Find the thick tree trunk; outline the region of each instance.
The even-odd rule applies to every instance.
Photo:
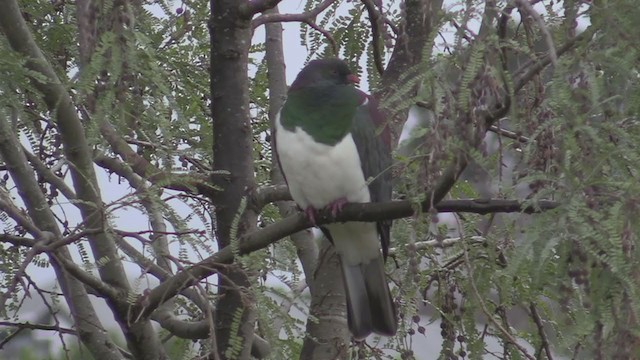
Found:
[[[348,359],[348,351],[350,343],[350,335],[347,324],[345,291],[342,280],[341,268],[338,257],[329,241],[323,240],[314,279],[307,279],[313,289],[310,310],[310,315],[307,321],[307,332],[300,357],[301,360],[319,360]]]
[[[242,205],[255,186],[253,162],[252,135],[249,112],[249,85],[247,75],[248,58],[251,36],[250,19],[244,19],[239,8],[242,3],[236,0],[211,0],[211,18],[210,27],[211,49],[211,91],[214,140],[213,150],[214,170],[227,171],[231,174],[225,178],[218,177],[212,180],[223,190],[212,199],[215,206],[216,234],[220,248],[226,247],[246,233],[255,230],[257,217],[255,211]],[[219,297],[215,314],[217,352],[222,360],[230,357],[244,359],[249,357],[253,335],[255,317],[253,300],[251,294],[251,279],[243,269],[231,266],[221,269],[219,280]],[[240,215],[239,221],[233,221]],[[233,319],[242,319],[239,323]]]
[[[382,85],[381,89],[375,94],[378,98],[390,101],[386,107],[388,109],[397,109],[402,102],[406,100],[406,95],[391,100],[398,83],[406,84],[424,69],[417,67],[423,62],[424,57],[430,55],[433,42],[433,31],[443,4],[443,0],[405,0],[405,7],[398,37],[392,55],[381,79]],[[394,113],[389,119],[394,143],[396,143],[406,120],[409,108]],[[420,82],[416,82],[407,96],[414,96],[418,89]],[[392,114],[386,111],[388,115]]]

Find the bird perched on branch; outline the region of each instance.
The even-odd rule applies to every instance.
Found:
[[[288,96],[276,120],[275,129],[276,152],[279,163],[293,199],[304,212],[310,221],[315,224],[316,210],[329,209],[335,218],[346,203],[380,202],[392,200],[390,138],[375,99],[354,86],[360,82],[344,61],[334,58],[311,61],[302,69],[289,89]],[[397,332],[396,313],[384,270],[384,262],[389,246],[390,222],[367,223],[363,222],[347,222],[323,225],[321,229],[334,246],[339,255],[346,292],[348,322],[350,331],[357,340],[363,339],[373,332],[381,335],[392,336]]]

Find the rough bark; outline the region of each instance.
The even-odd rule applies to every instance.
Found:
[[[423,62],[425,56],[429,56],[431,52],[434,26],[442,8],[443,0],[404,0],[403,20],[399,29],[399,34],[393,50],[392,55],[381,79],[381,89],[374,94],[379,98],[387,101],[385,111],[390,122],[394,145],[397,140],[408,113],[408,109],[401,109],[401,103],[406,100],[406,96],[391,99],[397,84],[405,84],[422,70],[416,67]],[[419,83],[415,83],[408,96],[413,96],[418,89]]]
[[[215,205],[216,235],[220,249],[226,248],[245,234],[254,230],[257,222],[256,212],[250,207],[242,208],[241,204],[249,200],[249,194],[255,187],[253,159],[252,134],[249,111],[249,87],[247,75],[248,55],[251,39],[251,30],[250,19],[242,16],[240,7],[242,3],[235,0],[211,0],[210,36],[211,40],[211,86],[213,133],[214,131],[213,160],[214,170],[228,171],[231,175],[225,179],[213,179],[214,183],[224,190],[211,199]],[[239,337],[242,345],[235,357],[243,359],[248,358],[253,340],[255,313],[251,293],[251,278],[241,267],[228,267],[220,270],[219,285],[219,298],[215,312],[216,340],[219,356],[224,359],[229,357],[225,353],[231,346],[230,340]],[[233,319],[239,312],[243,312],[239,328],[233,329]],[[239,221],[234,221],[239,215]]]
[[[307,280],[314,289],[311,300],[310,313],[307,323],[307,332],[299,359],[311,360],[349,359],[350,334],[347,325],[345,291],[342,280],[341,268],[338,257],[330,243],[326,240],[322,242],[316,275],[311,281]]]

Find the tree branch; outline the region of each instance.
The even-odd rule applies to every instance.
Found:
[[[54,331],[66,334],[76,335],[78,333],[74,329],[62,327],[54,325],[37,324],[33,324],[28,322],[22,323],[18,322],[0,321],[0,326],[14,327],[20,329],[38,330],[49,331]]]
[[[0,119],[0,156],[4,161],[27,210],[28,217],[9,200],[8,204],[3,204],[7,197],[4,192],[0,192],[0,205],[15,221],[26,229],[39,242],[45,239],[57,239],[62,237],[56,221],[44,195],[39,187],[16,133],[5,119]],[[120,354],[113,350],[115,346],[108,337],[106,332],[93,308],[83,285],[67,273],[62,265],[61,260],[72,263],[70,254],[67,248],[63,247],[57,251],[49,253],[51,264],[55,272],[66,301],[69,306],[81,340],[88,348],[94,356],[112,360],[121,359]],[[0,13],[0,26],[7,35],[7,28],[14,29],[10,26],[5,23],[14,21],[13,15],[22,20],[19,8],[15,0],[5,3],[4,11]],[[22,21],[12,26],[23,27],[16,36],[20,37],[25,36],[30,37],[25,23]],[[35,250],[39,246],[34,246],[30,251]]]
[[[21,227],[35,238],[43,238],[43,232],[33,223],[29,217],[24,214],[11,200],[8,195],[4,190],[0,189],[0,209],[8,215],[11,219],[15,221],[17,225]],[[0,142],[3,140],[0,136]],[[38,189],[39,193],[41,191]]]
[[[27,238],[20,236],[3,233],[1,234],[0,235],[0,242],[5,242],[13,245],[14,246],[18,246],[31,247],[35,245],[36,241],[36,240],[31,238]],[[2,208],[1,205],[0,208]]]
[[[105,282],[89,273],[71,260],[67,258],[59,256],[54,253],[50,255],[60,264],[75,278],[95,291],[97,296],[103,297],[108,299],[120,307],[127,307],[126,298],[126,294],[122,291],[106,283]]]
[[[495,125],[491,125],[488,130],[498,135],[515,140],[520,143],[526,144],[531,142],[531,139],[522,135],[520,135],[517,133],[504,129],[501,128]]]
[[[144,158],[131,149],[124,139],[120,137],[110,125],[102,124],[101,131],[110,144],[115,153],[119,155],[124,161],[102,154],[94,155],[94,162],[99,166],[115,173],[123,177],[128,178],[130,171],[127,167],[131,168],[135,174],[155,184],[162,184],[163,188],[190,193],[195,193],[204,195],[210,197],[215,195],[216,187],[212,186],[210,180],[213,174],[175,174],[161,170],[151,164]],[[223,174],[215,174],[217,176],[227,176]]]
[[[542,344],[541,345],[547,357],[547,360],[553,360],[553,358],[548,338],[544,329],[544,325],[540,316],[537,310],[537,308],[534,302],[530,302],[529,308],[530,314],[534,321],[538,330]]]
[[[372,0],[362,0],[362,2],[366,8],[371,25],[372,40],[373,48],[373,56],[376,69],[381,76],[384,72],[384,65],[382,56],[382,52],[380,46],[380,37],[382,21],[382,14],[378,10]]]
[[[64,181],[64,179],[57,176],[35,155],[30,152],[27,148],[23,146],[23,150],[26,157],[31,164],[35,171],[46,181],[50,184],[56,187],[67,199],[71,201],[76,200],[77,196],[73,191]]]
[[[102,208],[102,201],[98,190],[99,188],[91,157],[92,152],[87,142],[84,129],[70,95],[60,80],[52,66],[40,50],[22,16],[19,6],[15,0],[6,1],[0,16],[0,26],[13,50],[27,59],[26,66],[32,71],[41,75],[37,77],[30,77],[33,84],[41,93],[50,112],[55,113],[54,119],[61,136],[64,154],[70,165],[71,175],[78,199],[83,201],[77,203],[83,219],[90,228],[105,228],[101,212]],[[103,233],[90,236],[90,244],[95,257],[110,260],[99,267],[100,275],[106,281],[125,290],[129,287],[122,265],[116,256],[117,251],[112,240]]]
[[[551,64],[555,65],[557,62],[558,56],[556,52],[552,36],[549,30],[540,14],[535,10],[529,0],[515,0],[515,3],[522,15],[527,14],[533,18],[537,22],[540,29],[547,44],[548,50],[548,56]]]
[[[285,14],[275,13],[262,15],[252,21],[252,27],[254,30],[258,27],[267,23],[272,22],[303,22],[312,25],[309,23],[314,23],[317,16],[338,0],[325,0],[313,9],[306,12],[295,14]]]
[[[143,312],[142,316],[149,316],[153,310],[165,301],[198,281],[215,273],[215,266],[224,263],[231,263],[234,258],[233,250],[227,247],[197,264],[178,273],[167,281],[162,283],[150,292],[148,307],[136,309]],[[416,212],[416,205],[407,200],[378,203],[347,204],[339,215],[333,219],[329,211],[320,211],[316,218],[317,225],[322,225],[333,222],[358,221],[370,222],[403,218],[411,216]],[[561,205],[557,202],[549,201],[540,201],[536,203],[525,203],[513,200],[452,200],[442,201],[433,207],[440,212],[471,212],[481,214],[485,214],[497,212],[517,212],[529,214],[555,209]],[[273,224],[242,237],[239,242],[238,255],[244,255],[262,249],[287,236],[313,226],[302,213],[298,213]],[[419,204],[417,211],[428,212],[431,208],[431,197]]]
[[[529,354],[524,346],[519,343],[509,330],[512,329],[508,326],[503,326],[488,309],[482,295],[480,294],[475,281],[473,268],[467,251],[465,247],[464,254],[465,264],[467,269],[469,281],[473,293],[480,306],[482,311],[486,317],[500,332],[504,336],[503,341],[511,343],[514,346],[529,360],[534,360],[534,358]]]
[[[548,54],[542,59],[528,62],[515,72],[514,77],[514,93],[521,89],[547,66],[552,63],[552,55]],[[560,56],[572,49],[580,43],[590,41],[595,33],[595,27],[589,26],[588,28],[574,38],[573,38],[568,41],[556,51],[556,56]]]
[[[288,187],[282,183],[278,183],[280,184],[263,186],[255,190],[252,201],[258,210],[262,209],[265,205],[276,202],[283,201],[288,201],[292,200],[291,196],[289,193]]]
[[[249,0],[240,6],[239,11],[241,16],[247,19],[251,19],[255,14],[271,9],[277,6],[282,0]]]
[[[487,240],[482,236],[472,236],[468,237],[459,237],[453,238],[439,239],[420,241],[411,244],[407,244],[406,247],[411,247],[412,249],[419,250],[433,248],[446,248],[451,247],[463,241],[468,241],[472,243],[483,243]],[[389,256],[392,256],[398,253],[401,249],[393,247],[389,249]]]

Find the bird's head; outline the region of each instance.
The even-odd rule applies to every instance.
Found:
[[[290,90],[294,91],[302,88],[316,86],[347,85],[352,84],[358,84],[360,80],[357,76],[353,74],[345,62],[336,58],[314,60],[308,63],[300,72],[291,86]]]

